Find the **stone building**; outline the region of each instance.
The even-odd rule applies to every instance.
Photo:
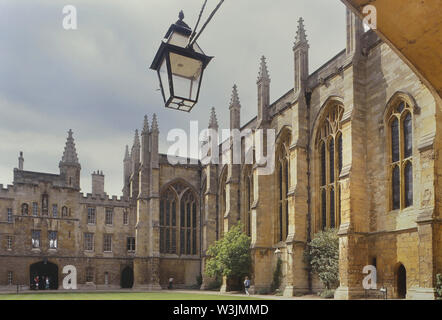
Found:
[[[434,298],[435,276],[442,271],[441,179],[442,161],[440,154],[442,129],[441,110],[431,93],[406,64],[372,31],[364,32],[362,21],[347,10],[347,47],[313,73],[308,70],[309,46],[302,19],[300,19],[293,49],[294,79],[289,92],[270,104],[270,77],[265,58],[261,58],[257,83],[257,116],[240,127],[241,105],[236,85],[230,101],[230,129],[237,129],[244,133],[249,129],[274,129],[276,133],[275,151],[275,167],[272,174],[259,174],[260,164],[205,164],[189,160],[173,165],[158,150],[159,127],[155,115],[150,126],[146,116],[140,136],[136,130],[132,148],[125,153],[123,196],[109,198],[104,191],[104,175],[98,171],[93,174],[93,192],[84,197],[79,191],[79,163],[70,131],[58,176],[24,171],[22,155],[19,160],[19,168],[14,170],[14,185],[0,190],[0,285],[28,284],[36,270],[55,269],[60,283],[63,265],[77,265],[79,285],[96,287],[119,286],[152,289],[166,286],[168,277],[173,277],[177,286],[194,286],[204,267],[206,249],[239,221],[252,240],[252,290],[259,292],[270,287],[278,254],[284,263],[281,288],[286,296],[320,290],[321,284],[310,272],[303,258],[306,243],[323,228],[338,228],[340,240],[340,286],[336,291],[335,298],[350,299],[363,296],[363,266],[374,265],[377,269],[378,286],[387,287],[388,297]],[[219,145],[222,158],[231,156],[229,140]],[[209,122],[209,129],[219,129],[214,109]],[[203,276],[202,288],[207,287],[211,280]],[[229,282],[224,280],[222,290],[229,290]]]

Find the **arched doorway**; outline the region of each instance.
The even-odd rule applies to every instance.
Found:
[[[133,288],[134,276],[132,268],[127,266],[127,267],[124,268],[121,273],[121,280],[120,282],[121,288]]]
[[[406,282],[406,271],[405,267],[401,264],[400,264],[397,270],[397,288],[398,298],[402,299],[406,298],[407,289]]]
[[[58,267],[56,264],[49,262],[45,260],[35,263],[30,266],[30,285],[32,289],[37,289],[36,282],[36,278],[38,275],[38,289],[40,290],[46,288],[45,281],[47,277],[49,280],[49,289],[55,290],[58,289]]]

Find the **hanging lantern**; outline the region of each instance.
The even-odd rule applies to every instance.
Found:
[[[192,34],[192,29],[183,21],[184,15],[182,10],[179,15],[179,20],[169,28],[157,52],[150,68],[157,71],[159,79],[161,90],[166,107],[178,110],[190,112],[194,105],[197,103],[204,70],[213,57],[206,56],[199,46],[194,42],[189,46],[189,39]]]

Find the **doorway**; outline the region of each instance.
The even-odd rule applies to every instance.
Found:
[[[39,290],[48,289],[54,290],[58,289],[58,267],[56,264],[49,262],[45,260],[35,263],[30,266],[30,285],[31,289]],[[49,284],[47,288],[46,279],[48,279]]]
[[[121,288],[133,288],[134,276],[132,268],[127,266],[127,267],[124,268],[121,273]]]
[[[400,264],[397,270],[397,288],[398,298],[403,299],[407,298],[406,297],[407,290],[406,279],[406,270],[402,263]]]

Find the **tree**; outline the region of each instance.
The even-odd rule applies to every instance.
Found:
[[[336,229],[327,229],[316,234],[313,240],[308,243],[305,253],[305,257],[312,269],[313,273],[317,274],[320,280],[324,285],[327,290],[336,289],[339,285],[339,240]]]
[[[251,263],[251,257],[250,250],[251,238],[241,231],[241,226],[239,222],[227,232],[221,240],[217,241],[207,249],[207,253],[208,259],[206,264],[205,271],[208,276],[218,278],[221,276],[242,278],[250,273]]]

